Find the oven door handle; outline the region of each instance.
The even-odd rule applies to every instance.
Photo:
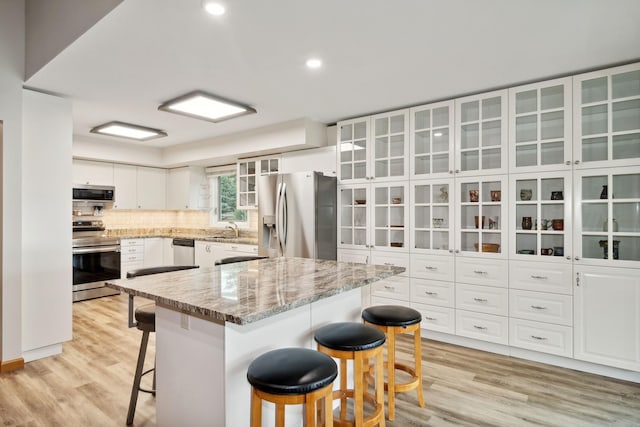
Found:
[[[82,254],[95,253],[116,252],[120,252],[121,250],[120,246],[114,245],[112,246],[89,247],[87,248],[73,248],[72,254]]]

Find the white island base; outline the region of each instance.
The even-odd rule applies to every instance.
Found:
[[[314,331],[323,325],[340,321],[361,321],[361,289],[355,289],[272,316],[257,322],[244,325],[206,320],[160,306],[156,310],[156,327],[157,387],[156,408],[157,426],[162,427],[189,426],[232,427],[248,427],[250,423],[250,386],[246,378],[247,367],[252,360],[269,350],[286,347],[298,347],[315,348],[313,337]],[[286,408],[286,426],[301,425],[300,408]],[[274,415],[273,404],[263,403],[263,426],[274,426]]]

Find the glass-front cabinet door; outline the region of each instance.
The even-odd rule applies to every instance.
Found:
[[[456,117],[455,137],[456,147],[456,171],[457,176],[479,175],[479,172],[496,174],[507,173],[507,100],[508,90],[501,90],[479,95],[462,98],[455,101]]]
[[[407,183],[374,183],[371,186],[372,203],[371,234],[370,240],[374,248],[378,249],[391,250],[405,252],[409,251],[408,225],[409,223],[409,195]]]
[[[339,204],[339,212],[337,220],[338,234],[338,247],[349,249],[367,249],[370,247],[368,235],[368,224],[370,224],[370,212],[368,207],[370,204],[370,185],[366,184],[353,184],[351,185],[340,185],[338,198]]]
[[[548,170],[567,170],[571,169],[572,141],[572,104],[571,93],[572,83],[571,78],[563,78],[509,89],[509,169],[511,173],[533,171],[537,172]]]
[[[507,204],[507,180],[506,175],[478,178],[468,178],[456,179],[456,224],[457,228],[455,250],[456,254],[467,256],[485,256],[493,258],[507,258]]]
[[[412,179],[437,178],[447,177],[454,172],[454,156],[453,152],[454,142],[453,134],[454,122],[454,101],[448,101],[417,107],[410,109],[410,175]]]
[[[412,253],[443,254],[453,253],[454,241],[454,211],[453,206],[454,192],[453,179],[445,179],[443,180],[420,180],[411,182],[411,207],[410,248]]]
[[[576,242],[575,257],[576,262],[587,264],[626,267],[640,267],[640,166],[615,168],[584,170],[574,172],[574,181],[576,206],[574,242]]]
[[[369,154],[369,118],[359,118],[338,123],[337,147],[338,175],[338,181],[344,183],[365,182],[369,176],[368,152]]]
[[[409,110],[403,110],[394,112],[376,115],[371,117],[372,135],[371,165],[370,168],[373,178],[387,181],[394,180],[404,180],[408,178],[409,170],[409,140],[408,136],[409,124]]]
[[[579,168],[590,167],[603,167],[637,165],[640,159],[640,64],[634,64],[625,66],[574,76],[574,120],[576,124],[574,134],[574,159]]]
[[[510,176],[510,240],[510,258],[526,260],[539,260],[547,262],[570,262],[572,253],[571,240],[571,203],[572,199],[571,190],[571,171],[564,172],[549,172],[537,174],[519,174]]]

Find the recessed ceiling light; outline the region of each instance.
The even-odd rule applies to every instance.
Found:
[[[158,107],[159,110],[185,115],[190,117],[202,119],[214,122],[218,122],[244,115],[256,113],[256,110],[248,106],[200,91],[195,91],[165,102]]]
[[[217,2],[211,1],[204,1],[203,4],[204,9],[210,14],[215,16],[219,16],[225,14],[226,10],[226,9],[223,4]]]
[[[443,133],[441,132],[435,132],[434,135],[435,137],[439,137],[443,135]]]
[[[311,58],[306,61],[306,66],[311,69],[316,69],[321,67],[322,65],[322,60],[321,60],[317,58]]]
[[[117,121],[113,121],[95,127],[90,130],[91,133],[94,133],[119,137],[143,141],[167,136],[167,133],[161,130],[152,128],[135,125]]]

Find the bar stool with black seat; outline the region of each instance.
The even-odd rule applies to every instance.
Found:
[[[421,354],[421,343],[420,324],[422,317],[418,311],[407,307],[392,305],[383,305],[366,308],[362,313],[364,323],[375,327],[387,335],[387,381],[384,386],[388,393],[388,418],[392,421],[395,417],[395,393],[417,389],[419,407],[424,407],[424,401],[422,383]],[[395,361],[395,346],[397,334],[413,334],[414,342],[414,367]],[[396,383],[395,370],[400,370],[408,373],[410,377],[406,382]]]
[[[284,427],[285,415],[285,405],[300,404],[305,404],[304,425],[308,427],[321,426],[333,426],[332,397],[333,382],[337,376],[337,365],[331,357],[311,349],[299,348],[285,348],[270,351],[253,360],[247,369],[247,378],[252,387],[251,396],[251,427],[260,427],[262,422],[262,402],[267,401],[275,404],[275,427]],[[322,401],[322,408],[316,405]]]
[[[340,360],[340,384],[339,389],[333,391],[333,399],[340,399],[339,417],[334,417],[334,426],[370,427],[376,425],[385,427],[384,398],[383,345],[385,341],[385,334],[376,328],[356,322],[339,322],[324,326],[315,331],[314,338],[317,344],[318,351]],[[374,359],[375,395],[370,393],[364,378],[365,374],[368,369],[370,359]],[[353,389],[347,389],[347,360],[353,360]],[[352,421],[347,419],[347,398],[352,398],[354,404]],[[369,415],[365,416],[364,411],[364,401],[372,405],[373,409]]]
[[[149,337],[151,332],[155,332],[155,303],[146,304],[136,308],[133,313],[133,296],[130,294],[129,303],[129,315],[133,317],[135,321],[129,320],[130,327],[135,326],[143,332],[132,389],[126,424],[130,426],[133,422],[139,391],[155,395],[156,382],[155,367],[143,372],[144,364]],[[127,272],[127,278],[132,278],[136,277],[189,269],[198,268],[198,266],[164,266],[139,269]],[[146,389],[141,387],[141,381],[143,376],[153,372],[153,380],[152,389]]]
[[[269,258],[265,256],[259,256],[249,255],[247,256],[236,256],[219,259],[218,259],[214,261],[214,265],[221,265],[233,263],[249,261],[262,259]]]

